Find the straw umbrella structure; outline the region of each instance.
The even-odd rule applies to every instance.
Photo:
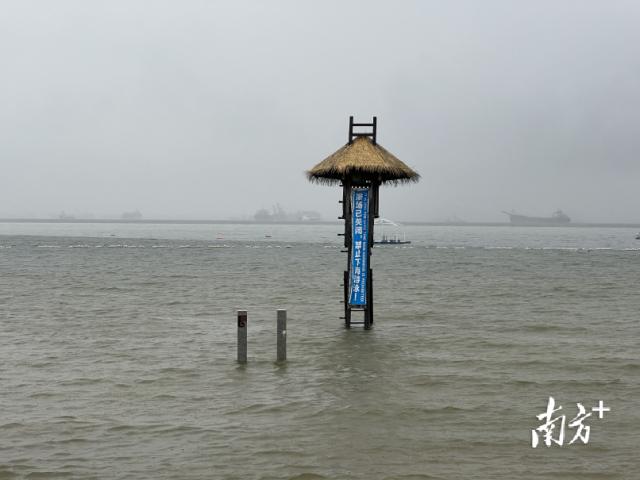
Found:
[[[345,221],[344,244],[348,253],[348,267],[344,274],[344,287],[345,325],[349,328],[352,323],[363,323],[366,330],[373,324],[373,298],[372,271],[370,267],[370,258],[373,241],[374,219],[379,216],[379,187],[382,183],[395,185],[419,181],[419,174],[377,143],[377,118],[373,117],[373,123],[354,123],[350,116],[348,143],[306,172],[308,178],[311,182],[329,185],[339,185],[343,187],[343,214],[339,218]],[[365,269],[360,276],[360,262],[354,259],[360,259],[357,249],[360,243],[366,245],[366,263],[363,262]],[[366,287],[366,300],[353,302],[354,283],[360,292]],[[364,310],[364,322],[351,322],[351,310]],[[357,209],[354,215],[354,203],[357,208],[356,194],[366,199],[366,209]],[[354,127],[370,127],[371,131],[364,133],[354,133]],[[358,217],[366,217],[365,229],[356,224]],[[357,234],[361,237],[354,238],[354,228]],[[363,283],[358,283],[364,277]]]
[[[359,136],[320,162],[307,172],[307,178],[312,182],[330,185],[338,184],[350,179],[376,182],[380,184],[399,184],[419,181],[420,175],[383,147],[367,136]]]

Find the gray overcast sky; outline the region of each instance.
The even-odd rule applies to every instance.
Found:
[[[619,0],[439,1],[127,1],[4,0],[0,7],[0,216],[93,212],[97,217],[138,209],[147,217],[218,218],[247,215],[278,202],[289,211],[313,208],[329,219],[337,218],[339,189],[309,184],[302,173],[346,142],[348,115],[364,121],[378,115],[380,143],[422,174],[423,180],[414,186],[382,189],[381,214],[396,220],[436,220],[454,216],[471,221],[502,221],[504,209],[545,216],[562,207],[575,221],[640,221],[638,186],[640,181],[640,2]]]

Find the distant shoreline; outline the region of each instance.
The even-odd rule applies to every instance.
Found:
[[[0,223],[34,223],[71,224],[75,223],[82,224],[172,224],[193,225],[198,224],[211,225],[220,224],[273,225],[342,225],[341,221],[289,221],[263,222],[251,220],[211,220],[193,219],[189,220],[171,219],[54,219],[25,218],[0,218]],[[513,225],[507,222],[429,222],[407,221],[399,224],[407,226],[449,226],[472,227],[548,227],[552,228],[567,227],[587,228],[591,227],[626,228],[640,229],[640,223],[572,223],[560,225]]]

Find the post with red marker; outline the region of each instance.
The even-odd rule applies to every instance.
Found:
[[[247,363],[247,310],[237,310],[237,362],[243,364]]]

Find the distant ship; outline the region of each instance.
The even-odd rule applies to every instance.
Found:
[[[533,217],[504,211],[502,212],[510,216],[510,223],[513,225],[528,226],[556,226],[569,224],[571,220],[565,213],[558,209],[551,217]]]
[[[374,244],[377,245],[394,244],[392,245],[403,244],[410,244],[411,242],[410,240],[406,240],[406,236],[403,235],[402,239],[399,235],[390,236],[384,235],[383,235],[380,241],[374,241]]]

